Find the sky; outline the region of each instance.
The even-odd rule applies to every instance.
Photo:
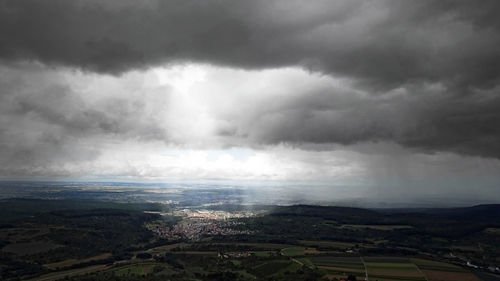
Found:
[[[347,187],[355,193],[362,189],[367,198],[375,194],[414,198],[444,196],[482,200],[500,198],[500,4],[495,0],[479,1],[304,1],[284,0],[228,1],[90,0],[82,1],[50,0],[46,1],[0,0],[0,178],[28,180],[50,179],[146,181],[201,180],[319,182],[327,185]]]

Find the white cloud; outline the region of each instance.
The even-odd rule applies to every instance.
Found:
[[[348,80],[315,74],[296,68],[271,69],[263,71],[248,71],[204,65],[182,65],[129,72],[121,76],[102,75],[63,68],[50,68],[32,63],[1,67],[0,124],[0,175],[4,178],[37,178],[118,179],[136,181],[200,180],[213,179],[245,181],[318,181],[333,186],[344,186],[342,193],[388,197],[423,196],[427,194],[456,192],[457,196],[466,197],[477,192],[486,196],[497,193],[496,188],[500,182],[500,160],[465,156],[443,152],[427,153],[386,141],[360,141],[343,145],[298,138],[296,142],[281,142],[269,138],[274,135],[307,136],[307,130],[313,130],[317,138],[333,130],[339,132],[339,137],[362,136],[373,131],[372,125],[378,125],[377,133],[397,127],[403,135],[408,128],[416,127],[413,114],[418,108],[413,106],[408,88],[397,89],[380,96],[371,95]],[[426,85],[430,97],[443,89],[437,85]]]

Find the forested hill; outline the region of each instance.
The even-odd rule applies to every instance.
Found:
[[[469,207],[441,208],[426,208],[422,209],[418,208],[414,209],[383,209],[376,210],[385,214],[391,214],[396,216],[405,214],[407,215],[411,214],[416,215],[416,214],[427,215],[457,220],[470,220],[488,222],[497,223],[495,222],[500,222],[500,204],[486,204],[482,205],[478,205]]]
[[[309,217],[320,218],[326,220],[333,221],[338,224],[381,225],[408,225],[427,233],[438,236],[447,237],[460,237],[481,231],[489,227],[500,227],[500,204],[494,205],[480,205],[471,207],[443,209],[438,208],[434,209],[397,209],[392,210],[388,209],[379,210],[344,207],[317,206],[305,205],[281,206],[276,208],[270,212],[269,216],[287,218],[294,217],[298,220],[305,219]]]

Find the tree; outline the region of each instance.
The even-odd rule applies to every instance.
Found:
[[[355,275],[350,274],[349,276],[348,274],[347,280],[350,281],[357,281],[357,279]]]

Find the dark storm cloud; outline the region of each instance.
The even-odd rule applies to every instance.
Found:
[[[218,131],[223,138],[239,137],[248,145],[259,143],[323,144],[327,143],[354,144],[359,142],[386,141],[429,152],[445,150],[463,154],[499,157],[500,130],[500,102],[498,97],[500,72],[500,36],[500,1],[307,1],[145,1],[40,1],[0,0],[0,60],[6,63],[35,59],[47,65],[76,67],[91,72],[119,74],[138,68],[186,62],[198,62],[250,69],[296,66],[334,77],[342,77],[352,82],[350,89],[342,92],[327,87],[271,101],[265,100],[258,108],[242,112],[238,118],[227,121]],[[63,86],[51,85],[50,90],[34,91],[26,95],[15,94],[10,109],[31,120],[42,120],[66,137],[117,135],[126,138],[169,139],[168,132],[156,125],[160,120],[134,117],[148,115],[150,111],[121,97],[94,105],[86,104]],[[353,95],[357,90],[368,94],[361,96]]]
[[[0,176],[14,177],[19,176],[42,176],[46,175],[67,176],[66,165],[76,163],[84,163],[93,161],[102,153],[102,146],[117,139],[125,140],[153,140],[168,141],[168,135],[158,122],[144,103],[125,94],[121,96],[104,96],[93,101],[89,94],[84,95],[73,87],[66,77],[58,71],[51,70],[43,66],[34,66],[30,64],[7,67],[0,66],[0,163]],[[110,89],[103,87],[103,95]],[[168,103],[162,102],[161,107]]]
[[[282,101],[275,101],[272,105],[265,102],[256,106],[257,110],[248,116],[233,119],[233,134],[244,136],[258,143],[291,143],[303,145],[314,144],[327,149],[332,148],[323,144],[334,143],[349,145],[366,142],[394,142],[420,152],[446,151],[461,154],[500,158],[500,149],[498,145],[500,141],[500,98],[498,94],[498,88],[487,91],[476,90],[472,93],[458,98],[444,89],[420,85],[375,96],[361,96],[349,91],[311,93]]]
[[[114,135],[126,137],[167,140],[166,132],[158,127],[156,121],[148,118],[144,104],[133,100],[117,97],[103,99],[95,103],[86,102],[81,96],[67,85],[50,80],[48,85],[39,84],[33,88],[23,87],[24,93],[18,94],[18,87],[12,89],[2,88],[7,95],[0,99],[8,109],[4,111],[15,117],[22,116],[29,119],[33,122],[39,122],[57,128],[61,135],[80,137],[91,137],[95,135]]]
[[[0,7],[0,57],[6,60],[19,59],[37,59],[46,63],[69,65],[102,72],[119,73],[133,68],[179,61],[199,61],[241,67],[257,68],[296,65],[327,73],[361,78],[373,86],[391,87],[409,81],[443,81],[451,85],[489,87],[498,81],[500,67],[500,55],[496,48],[500,42],[498,13],[500,5],[497,1],[484,1],[479,4],[469,1],[316,1],[305,3],[301,1],[65,1],[42,1],[6,0]]]

